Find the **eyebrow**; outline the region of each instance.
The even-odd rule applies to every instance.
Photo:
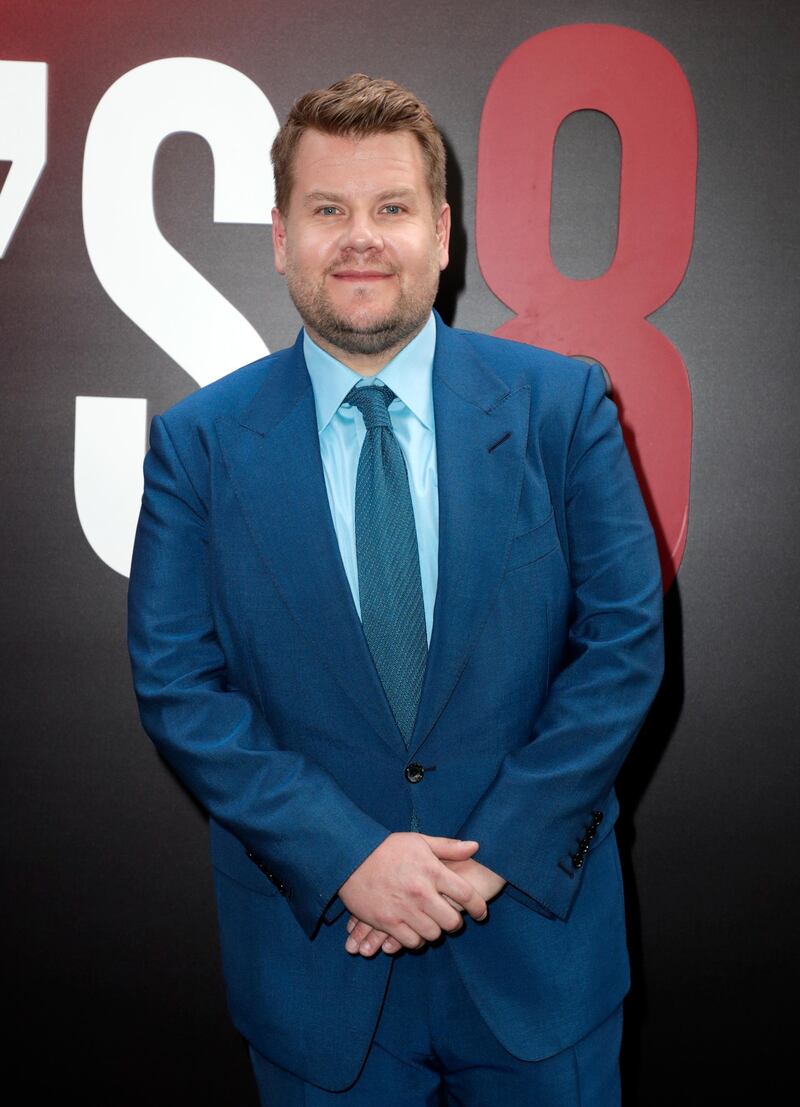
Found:
[[[333,192],[317,191],[313,191],[304,195],[302,203],[307,204],[315,202],[341,202],[346,198],[339,194]],[[405,187],[398,187],[400,188],[385,190],[377,195],[376,199],[379,201],[391,199],[397,199],[412,198],[416,197],[416,189]]]

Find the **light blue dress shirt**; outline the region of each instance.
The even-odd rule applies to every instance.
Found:
[[[355,537],[355,491],[358,461],[366,432],[362,413],[354,406],[340,407],[353,385],[368,386],[380,381],[392,389],[396,397],[389,406],[390,420],[406,461],[418,543],[427,638],[430,645],[438,572],[438,479],[432,387],[432,371],[436,337],[436,323],[432,313],[422,330],[375,376],[365,377],[344,365],[317,345],[304,330],[303,350],[313,389],[320,446],[328,499],[342,560],[359,618],[360,608]]]

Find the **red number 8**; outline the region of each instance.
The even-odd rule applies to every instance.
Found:
[[[665,590],[678,570],[686,539],[691,451],[691,396],[686,369],[678,350],[645,318],[671,298],[686,272],[693,236],[697,150],[696,118],[691,90],[677,62],[666,49],[642,33],[612,25],[581,24],[556,28],[527,39],[506,58],[489,88],[481,120],[477,177],[476,241],[479,264],[489,287],[517,316],[497,330],[499,335],[600,361],[611,376],[623,430],[659,542]],[[620,197],[616,253],[606,273],[592,280],[568,279],[557,270],[550,253],[550,216],[553,151],[557,130],[567,115],[585,108],[606,113],[617,126],[621,141]]]

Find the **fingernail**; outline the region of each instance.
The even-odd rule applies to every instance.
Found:
[[[351,919],[350,919],[347,924],[347,929],[348,933],[351,933],[355,926],[356,925],[355,920]]]
[[[358,948],[358,944],[355,939],[349,938],[346,943],[346,947],[347,951],[353,953],[357,952]]]
[[[368,954],[372,952],[372,946],[370,942],[364,942],[360,948],[360,951],[364,954]]]

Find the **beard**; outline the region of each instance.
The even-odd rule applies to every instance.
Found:
[[[440,272],[437,261],[432,257],[429,272],[416,282],[413,289],[401,288],[401,294],[393,306],[376,317],[369,309],[369,293],[361,288],[356,294],[356,303],[347,314],[335,309],[325,289],[326,273],[317,285],[300,275],[287,258],[286,277],[289,294],[304,323],[331,345],[349,354],[378,354],[405,343],[422,329],[429,316],[438,290]],[[358,299],[363,299],[363,308],[358,307]]]

